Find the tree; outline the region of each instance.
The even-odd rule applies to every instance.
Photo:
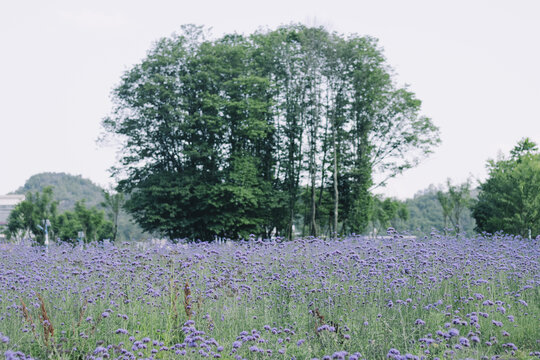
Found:
[[[76,203],[73,211],[66,211],[58,216],[52,225],[59,239],[66,242],[74,242],[78,237],[79,232],[84,232],[84,242],[88,243],[105,239],[112,239],[114,232],[114,226],[112,222],[105,219],[105,212],[94,207],[87,208],[84,200]]]
[[[456,235],[462,232],[461,220],[463,211],[469,207],[471,201],[470,190],[471,185],[469,180],[460,185],[452,185],[452,184],[449,178],[447,181],[447,192],[437,191],[437,198],[442,209],[444,224],[444,233],[447,234],[448,218],[455,229]]]
[[[430,233],[434,230],[444,231],[444,229],[450,227],[451,222],[449,218],[446,219],[446,223],[444,223],[444,216],[443,211],[437,195],[440,192],[447,197],[447,185],[443,186],[441,185],[437,186],[431,185],[427,188],[416,193],[413,198],[407,199],[404,201],[409,212],[408,219],[399,223],[399,231],[404,231],[419,236],[423,236]],[[469,208],[464,208],[461,214],[460,223],[462,233],[465,232],[469,237],[475,233],[474,229],[476,225]],[[477,189],[471,189],[471,202],[474,202],[477,196]]]
[[[45,241],[45,225],[44,221],[49,220],[52,224],[57,214],[57,207],[58,203],[53,198],[53,191],[52,187],[45,187],[42,192],[28,192],[24,201],[20,202],[11,212],[8,217],[8,222],[6,232],[8,238],[15,237],[34,237],[36,243],[43,245]],[[52,231],[51,236],[54,236],[54,231]]]
[[[449,219],[453,209],[452,204],[449,198],[448,194],[440,190],[438,191],[437,192],[437,199],[442,209],[443,221],[444,226],[443,230],[445,235],[447,235],[448,227],[448,219]]]
[[[473,214],[477,224],[477,230],[492,233],[499,231],[512,234],[520,235],[524,237],[528,236],[530,230],[533,236],[540,234],[540,154],[535,143],[528,138],[524,138],[516,145],[507,158],[503,157],[496,161],[488,159],[487,166],[489,172],[487,180],[480,184],[480,191],[477,201],[473,207]]]
[[[108,215],[111,220],[113,224],[113,228],[112,241],[116,241],[118,230],[118,226],[120,214],[125,201],[124,194],[122,193],[103,190],[104,201],[100,204],[107,209]]]
[[[454,186],[450,184],[450,181],[448,181],[448,193],[451,205],[452,210],[450,214],[450,219],[454,227],[456,234],[460,234],[462,230],[461,223],[461,219],[463,211],[469,206],[470,202],[470,181],[466,181],[466,182],[458,186]]]
[[[206,39],[203,29],[192,26],[183,27],[182,33],[158,41],[145,59],[124,74],[121,84],[113,92],[115,106],[111,115],[102,122],[106,133],[118,137],[121,142],[121,160],[112,173],[119,181],[118,191],[126,193],[126,209],[146,231],[158,231],[169,237],[211,240],[215,235],[236,238],[252,235],[268,236],[274,228],[278,234],[293,238],[293,225],[299,213],[309,214],[305,222],[311,235],[338,231],[338,224],[342,223],[342,231],[362,232],[369,221],[373,186],[383,186],[386,180],[413,166],[439,142],[438,131],[429,119],[420,115],[420,103],[411,92],[394,84],[389,67],[374,38],[353,36],[346,37],[318,28],[292,25],[247,36],[229,34],[212,41]],[[309,198],[304,198],[303,180],[309,185]],[[329,198],[334,200],[332,218],[328,213]]]
[[[387,198],[383,199],[379,196],[375,196],[372,203],[373,205],[372,216],[371,220],[374,227],[377,226],[380,228],[385,229],[391,226],[395,227],[395,223],[399,220],[406,221],[409,217],[409,212],[405,203],[395,199]]]

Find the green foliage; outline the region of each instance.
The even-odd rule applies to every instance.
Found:
[[[51,239],[59,239],[64,241],[73,242],[77,237],[79,231],[85,232],[85,241],[89,242],[113,237],[113,223],[105,219],[103,210],[99,210],[95,207],[87,208],[84,200],[75,203],[74,211],[66,211],[57,215],[57,206],[58,202],[54,199],[53,192],[53,188],[49,186],[44,188],[42,192],[28,192],[24,201],[20,202],[9,215],[6,233],[8,237],[25,238],[30,237],[34,239],[37,244],[43,245],[45,238],[45,219],[50,221],[49,235]]]
[[[489,172],[489,178],[480,185],[480,193],[477,201],[473,208],[473,215],[476,219],[478,231],[484,231],[492,233],[498,231],[527,237],[530,229],[532,236],[540,235],[540,156],[536,144],[526,137],[518,143],[511,152],[509,158],[501,158],[497,161],[489,160],[487,165]]]
[[[8,218],[8,222],[6,232],[7,238],[16,237],[34,237],[37,244],[44,244],[45,239],[44,222],[46,220],[54,221],[57,213],[57,202],[53,200],[53,191],[52,187],[45,187],[42,192],[28,192],[24,201],[20,202],[11,212]]]
[[[471,202],[470,189],[470,180],[458,186],[456,185],[452,185],[450,179],[448,179],[447,184],[448,189],[446,193],[439,191],[437,193],[437,198],[442,208],[444,223],[444,231],[446,235],[448,227],[447,221],[449,218],[457,235],[462,231],[461,222],[461,215],[464,210],[468,208]]]
[[[68,242],[75,242],[80,231],[84,232],[84,242],[90,242],[113,238],[114,231],[112,222],[105,219],[105,212],[94,207],[87,208],[84,200],[75,204],[74,211],[66,211],[58,216],[53,223],[53,228],[59,239]]]
[[[42,192],[45,187],[52,187],[54,190],[54,197],[58,204],[58,211],[72,210],[76,202],[86,198],[88,206],[98,206],[102,198],[102,192],[101,188],[90,181],[79,176],[75,176],[64,173],[54,173],[46,172],[33,175],[27,180],[23,186],[14,191],[15,194],[25,194],[29,192]]]
[[[133,222],[133,218],[122,209],[123,200],[114,197],[123,197],[123,194],[109,192],[111,199],[106,199],[105,190],[95,184],[91,181],[80,176],[76,176],[64,173],[40,173],[30,177],[23,186],[16,190],[14,193],[19,194],[25,194],[28,192],[42,192],[45,187],[52,187],[54,191],[54,198],[57,204],[57,212],[74,211],[76,202],[85,201],[86,206],[91,207],[101,208],[107,211],[107,215],[114,225],[113,235],[108,237],[121,240],[141,239],[147,236],[139,226]]]
[[[396,227],[400,223],[409,219],[409,211],[405,203],[395,199],[387,198],[383,199],[379,196],[374,196],[373,199],[372,222],[373,226],[383,231],[390,227]]]
[[[214,235],[236,238],[252,234],[267,236],[274,228],[279,235],[293,237],[292,227],[301,211],[310,235],[326,232],[362,232],[367,225],[371,214],[371,188],[413,166],[439,142],[438,130],[429,119],[420,115],[420,101],[409,91],[394,84],[390,70],[375,39],[355,36],[345,37],[319,28],[291,25],[272,31],[255,33],[249,36],[229,34],[213,41],[205,40],[203,28],[185,25],[181,33],[158,41],[145,59],[124,74],[121,83],[113,92],[115,106],[111,115],[102,122],[107,134],[120,137],[122,144],[120,163],[112,172],[120,180],[118,190],[126,194],[126,208],[145,230],[159,232],[172,238],[186,237],[208,240]],[[308,186],[308,197],[304,197],[300,179],[306,179]],[[374,172],[383,180],[374,183]]]
[[[439,200],[439,193],[448,199],[448,190],[443,188],[442,186],[438,187],[432,185],[426,189],[415,194],[413,198],[404,200],[409,213],[408,219],[404,221],[396,221],[393,225],[399,232],[407,232],[415,235],[422,236],[430,233],[434,230],[443,233],[445,228],[448,228],[450,218],[448,216],[445,222],[442,207]],[[475,234],[474,229],[476,225],[474,218],[471,215],[469,208],[464,208],[461,212],[459,220],[461,231],[469,235]],[[472,190],[470,195],[473,200],[476,196],[476,190]]]

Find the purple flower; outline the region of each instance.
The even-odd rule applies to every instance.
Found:
[[[394,358],[395,355],[400,355],[400,351],[396,349],[392,348],[388,351],[387,357],[390,358]]]
[[[345,360],[345,358],[348,353],[347,351],[340,351],[333,353],[332,358],[332,359]]]
[[[508,347],[515,351],[518,350],[517,346],[515,344],[511,343],[506,343],[501,345],[503,346],[501,347]]]
[[[98,346],[94,351],[93,354],[96,355],[100,355],[98,354],[103,353],[107,352],[107,348],[106,348],[102,346]]]

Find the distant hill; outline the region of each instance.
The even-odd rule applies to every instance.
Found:
[[[60,213],[69,210],[73,210],[74,206],[77,201],[85,200],[87,207],[96,207],[103,209],[100,204],[104,201],[103,193],[103,189],[88,179],[83,178],[79,175],[77,176],[64,173],[55,173],[48,172],[36,174],[30,177],[25,184],[11,194],[25,194],[30,192],[42,191],[45,186],[52,186],[54,198],[59,202],[58,209]],[[119,240],[125,240],[147,238],[149,234],[144,233],[138,225],[133,222],[131,216],[123,212],[119,219]]]
[[[427,189],[421,191],[415,194],[413,198],[404,201],[407,206],[409,211],[409,219],[400,223],[398,230],[405,231],[418,235],[423,234],[429,234],[434,229],[441,231],[444,227],[442,208],[437,199],[437,193],[440,189],[431,184]],[[464,209],[461,218],[462,229],[469,235],[474,235],[475,221],[471,214],[469,209]],[[473,199],[476,195],[476,189],[470,192]]]
[[[85,199],[87,207],[98,206],[104,200],[102,192],[102,188],[92,182],[91,180],[83,178],[80,175],[76,176],[65,173],[53,173],[47,172],[34,175],[29,178],[24,185],[16,190],[13,194],[25,194],[29,192],[41,191],[45,186],[53,186],[54,197],[59,203],[58,209],[61,212],[68,210],[72,210],[76,202]]]

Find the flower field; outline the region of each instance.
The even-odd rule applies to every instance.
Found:
[[[387,239],[347,238],[335,241],[307,239],[290,242],[263,242],[254,240],[224,244],[207,243],[141,247],[133,244],[90,246],[86,248],[54,245],[46,252],[42,248],[0,243],[0,350],[6,359],[175,359],[437,359],[528,359],[540,357],[540,248],[539,242],[507,237],[460,239],[437,236],[414,240],[396,236]]]

